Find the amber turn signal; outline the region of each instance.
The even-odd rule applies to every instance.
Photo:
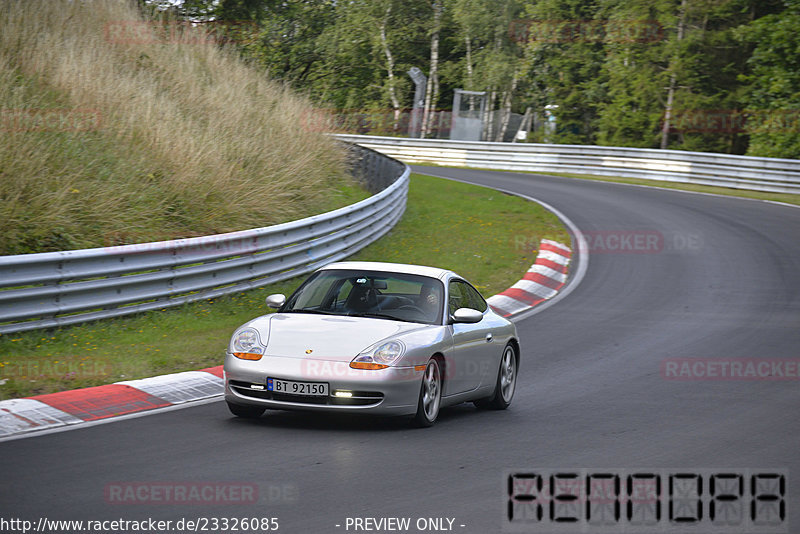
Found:
[[[357,362],[355,361],[350,363],[350,367],[355,369],[376,370],[388,368],[390,366],[386,365],[368,362]]]
[[[234,352],[233,355],[239,359],[256,361],[261,359],[263,355],[261,354],[241,352]]]

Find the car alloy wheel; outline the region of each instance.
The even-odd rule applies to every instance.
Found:
[[[517,366],[518,361],[515,346],[509,343],[505,348],[502,355],[496,381],[495,389],[492,396],[474,401],[475,406],[482,409],[489,408],[499,410],[504,410],[509,406],[513,398],[516,384]]]
[[[501,364],[498,385],[503,403],[505,404],[504,408],[508,406],[513,398],[515,390],[516,378],[516,357],[514,348],[511,344],[505,348]]]
[[[415,417],[415,421],[419,426],[426,427],[433,425],[438,416],[441,402],[442,388],[441,376],[438,362],[432,358],[428,363],[425,370],[422,381],[419,398],[418,409]]]

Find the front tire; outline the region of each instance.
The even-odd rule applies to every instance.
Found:
[[[257,406],[233,404],[234,403],[226,402],[231,413],[238,417],[250,419],[256,419],[261,417],[266,408]]]
[[[423,376],[418,403],[418,409],[414,419],[415,424],[420,427],[429,427],[434,424],[438,416],[441,404],[442,385],[440,369],[437,360],[431,359],[428,363]]]
[[[479,408],[488,408],[498,410],[505,410],[511,403],[515,391],[518,361],[516,347],[510,343],[504,349],[499,368],[494,392],[493,396],[473,402]]]

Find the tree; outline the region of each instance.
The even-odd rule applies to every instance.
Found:
[[[509,29],[521,13],[521,3],[515,0],[455,0],[453,7],[453,17],[458,29],[456,42],[463,43],[464,57],[457,63],[463,63],[462,72],[453,82],[469,90],[485,90],[489,96],[484,119],[486,125],[485,140],[502,140],[508,127],[512,108],[518,87],[525,72],[522,49],[511,37]],[[498,125],[491,118],[499,97],[500,108]]]
[[[594,1],[579,0],[544,0],[526,5],[526,58],[529,65],[532,92],[530,100],[535,108],[542,112],[547,104],[558,106],[554,111],[557,123],[557,129],[550,142],[594,144],[595,132],[598,109],[605,97],[605,90],[602,67],[603,63],[603,47],[602,38],[598,38],[594,21],[599,11]]]
[[[789,158],[800,158],[800,0],[785,0],[785,11],[759,18],[741,27],[738,34],[744,42],[754,45],[753,52],[747,62],[749,71],[740,78],[746,83],[744,101],[752,115],[744,125],[751,138],[747,155]]]
[[[433,14],[433,22],[431,32],[430,61],[430,67],[426,89],[421,132],[421,137],[425,139],[432,131],[433,110],[435,109],[439,94],[439,81],[438,76],[440,35],[442,24],[442,17],[444,0],[433,0],[432,6]]]
[[[258,27],[254,37],[239,44],[242,54],[274,77],[309,95],[316,103],[332,109],[365,112],[390,108],[391,131],[399,131],[400,111],[410,105],[413,92],[406,71],[413,66],[427,71],[429,82],[425,97],[423,135],[432,135],[436,107],[458,87],[487,92],[484,140],[502,140],[510,124],[511,112],[532,108],[541,117],[546,108],[553,110],[558,128],[547,140],[560,143],[601,144],[742,153],[749,149],[750,154],[798,155],[797,117],[800,58],[800,0],[182,0],[149,0],[148,6],[176,7],[190,20],[223,21],[251,21]],[[753,111],[743,129],[740,119],[747,111]]]

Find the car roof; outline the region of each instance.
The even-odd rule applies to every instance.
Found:
[[[439,268],[424,266],[383,262],[344,261],[328,264],[319,270],[342,269],[363,270],[410,274],[425,276],[444,280],[450,277],[462,278],[452,271]]]

